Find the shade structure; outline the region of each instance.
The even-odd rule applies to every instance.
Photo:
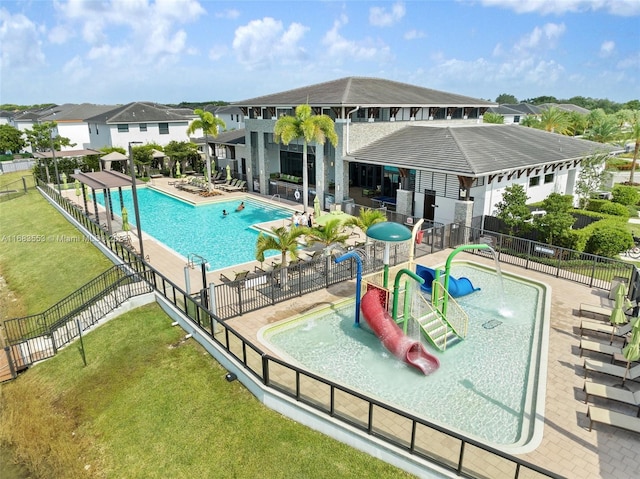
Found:
[[[336,219],[339,219],[342,224],[347,220],[354,217],[353,216],[341,211],[335,211],[333,212],[319,215],[315,213],[315,223],[319,226],[325,226],[328,221]]]
[[[383,287],[388,288],[390,243],[399,243],[411,240],[412,236],[412,232],[406,227],[398,223],[385,221],[383,222],[377,223],[369,227],[366,232],[366,236],[371,239],[384,242],[385,246],[383,259],[384,267],[384,272]]]
[[[640,360],[640,318],[636,318],[635,323],[632,329],[632,334],[631,338],[629,342],[623,349],[623,354],[627,362],[625,373],[623,377],[623,386],[625,381],[632,362]]]
[[[130,231],[130,226],[128,220],[128,213],[125,207],[123,207],[121,212],[122,222],[122,230],[125,231]]]

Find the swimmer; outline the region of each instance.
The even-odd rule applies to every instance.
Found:
[[[236,211],[242,211],[245,207],[244,202],[241,202],[239,206],[236,209]]]

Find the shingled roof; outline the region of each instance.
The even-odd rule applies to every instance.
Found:
[[[192,113],[187,115],[184,110],[176,109],[161,105],[148,102],[133,102],[86,119],[87,122],[94,123],[104,123],[108,124],[125,123],[150,122],[148,123],[162,122],[189,121],[196,117]]]
[[[466,96],[434,90],[413,85],[379,78],[353,77],[346,77],[340,79],[307,86],[283,92],[249,99],[233,103],[233,105],[250,107],[255,106],[282,106],[289,107],[307,103],[311,105],[324,106],[350,106],[373,107],[393,106],[400,107],[455,106],[478,107],[485,107],[497,105],[492,102]]]
[[[386,165],[412,169],[434,171],[473,177],[581,158],[597,152],[612,152],[620,150],[612,146],[525,127],[509,125],[484,125],[443,127],[411,125],[348,154],[356,160],[372,164]]]

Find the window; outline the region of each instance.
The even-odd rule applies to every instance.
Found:
[[[520,121],[520,117],[519,115],[515,115],[514,118],[514,123],[519,123]]]
[[[117,127],[118,132],[121,133],[129,132],[129,125],[127,124],[118,124]]]
[[[139,126],[140,131],[142,132],[146,132],[147,130],[147,124],[145,123],[140,123]]]
[[[89,134],[91,134],[91,125],[89,122],[88,125]]]
[[[159,128],[159,134],[169,134],[169,124],[167,123],[160,123],[158,124]]]
[[[537,177],[533,177],[529,178],[529,187],[538,186],[540,183],[540,177],[536,176]]]
[[[544,177],[544,184],[551,183],[554,181],[554,174],[552,173],[550,174],[546,174]]]

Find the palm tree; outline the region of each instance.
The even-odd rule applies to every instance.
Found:
[[[293,227],[288,229],[284,227],[271,227],[272,234],[265,235],[261,232],[258,237],[256,245],[256,260],[264,263],[264,253],[268,250],[275,250],[280,251],[282,256],[281,263],[283,267],[287,267],[287,252],[294,260],[298,258],[298,237],[305,235],[305,228]]]
[[[546,131],[558,133],[563,135],[568,133],[570,125],[567,113],[555,107],[551,106],[542,111],[541,116],[541,124]]]
[[[590,140],[602,143],[608,143],[619,137],[620,129],[614,116],[608,115],[598,122],[592,125],[590,129],[585,133],[585,137]]]
[[[640,113],[635,112],[631,121],[631,127],[629,131],[624,134],[625,140],[630,140],[634,142],[634,151],[631,168],[630,174],[630,178],[629,182],[632,187],[634,183],[634,174],[638,158],[638,154],[640,149]]]
[[[303,228],[306,241],[311,244],[321,243],[324,247],[325,254],[330,254],[333,245],[344,245],[350,236],[343,231],[340,219],[336,218],[330,220],[322,227]]]
[[[381,211],[368,208],[361,208],[359,212],[359,216],[350,218],[344,222],[344,226],[354,226],[359,228],[366,234],[367,229],[371,226],[375,224],[380,222],[387,221],[385,214]]]
[[[295,116],[283,116],[277,120],[274,129],[275,140],[278,144],[281,140],[286,146],[294,140],[303,139],[303,145],[302,171],[303,175],[303,203],[304,211],[307,212],[308,208],[308,182],[307,155],[308,143],[315,142],[323,146],[327,138],[334,147],[338,144],[338,138],[333,121],[328,115],[313,115],[311,107],[307,104],[296,106]]]
[[[211,191],[211,166],[209,154],[208,136],[217,137],[219,128],[223,129],[227,128],[225,122],[221,119],[215,116],[210,112],[199,109],[195,109],[193,113],[200,118],[192,120],[186,132],[188,136],[192,135],[196,131],[202,129],[203,133],[205,136],[205,149],[207,173],[207,187],[208,191]]]

